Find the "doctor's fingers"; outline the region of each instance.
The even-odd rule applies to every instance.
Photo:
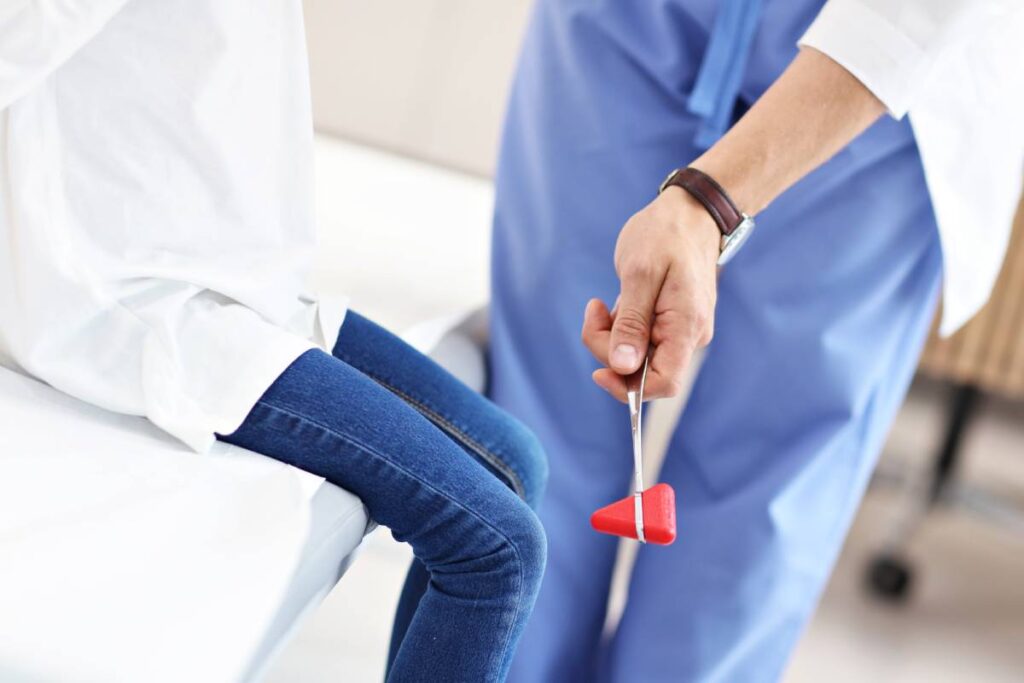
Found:
[[[608,366],[608,353],[612,327],[617,309],[609,311],[606,305],[600,299],[593,299],[588,302],[584,315],[584,321],[581,335],[582,341],[594,357],[604,366]],[[610,394],[622,402],[626,402],[626,388],[625,377],[606,367],[593,371],[592,376],[593,381]]]
[[[669,274],[659,296],[651,337],[653,347],[648,384],[650,388],[648,394],[652,398],[676,396],[680,392],[687,369],[697,349],[707,345],[711,340],[714,330],[715,286],[705,287],[699,280],[681,275],[681,269],[672,269]]]
[[[651,338],[651,331],[655,316],[655,308],[667,271],[659,267],[651,267],[639,263],[625,265],[620,273],[621,291],[613,319],[608,355],[610,368],[621,374],[631,374],[640,367],[647,352]]]
[[[651,400],[675,396],[680,392],[681,382],[677,379],[664,376],[649,366],[644,388],[644,400]],[[592,374],[592,378],[595,383],[622,403],[627,403],[627,378],[608,368],[602,368],[597,370]]]
[[[608,366],[608,352],[612,326],[614,318],[613,314],[609,312],[607,306],[599,299],[590,299],[586,307],[581,334],[581,341],[596,359],[603,365]]]

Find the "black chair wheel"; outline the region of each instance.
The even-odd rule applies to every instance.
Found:
[[[868,567],[867,577],[867,583],[870,590],[875,596],[889,602],[896,603],[904,603],[909,596],[913,581],[913,570],[905,559],[891,555],[880,555],[874,559]]]

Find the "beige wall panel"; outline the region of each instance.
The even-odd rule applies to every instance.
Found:
[[[319,130],[487,176],[493,169],[505,101],[523,31],[531,4],[530,0],[305,0],[315,121]]]

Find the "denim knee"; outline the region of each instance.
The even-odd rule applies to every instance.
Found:
[[[446,538],[434,556],[429,558],[421,557],[435,581],[450,595],[471,596],[489,595],[494,598],[517,601],[531,609],[545,568],[547,553],[547,539],[542,525],[535,512],[520,497],[502,496],[506,504],[483,515],[467,512],[461,516],[458,525],[462,528],[458,540]]]
[[[508,525],[503,531],[507,534],[508,542],[515,550],[514,554],[520,564],[521,574],[523,578],[522,598],[532,603],[544,572],[547,556],[547,539],[545,531],[535,512],[523,503],[519,503],[514,514],[509,516]]]
[[[548,461],[542,445],[533,432],[516,419],[508,416],[509,425],[506,430],[509,452],[505,457],[520,480],[523,498],[530,507],[536,510],[544,494],[548,477]]]

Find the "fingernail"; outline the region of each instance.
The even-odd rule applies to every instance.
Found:
[[[639,359],[639,355],[637,351],[633,346],[626,344],[619,344],[613,351],[611,355],[611,363],[621,368],[632,368],[636,366]]]

